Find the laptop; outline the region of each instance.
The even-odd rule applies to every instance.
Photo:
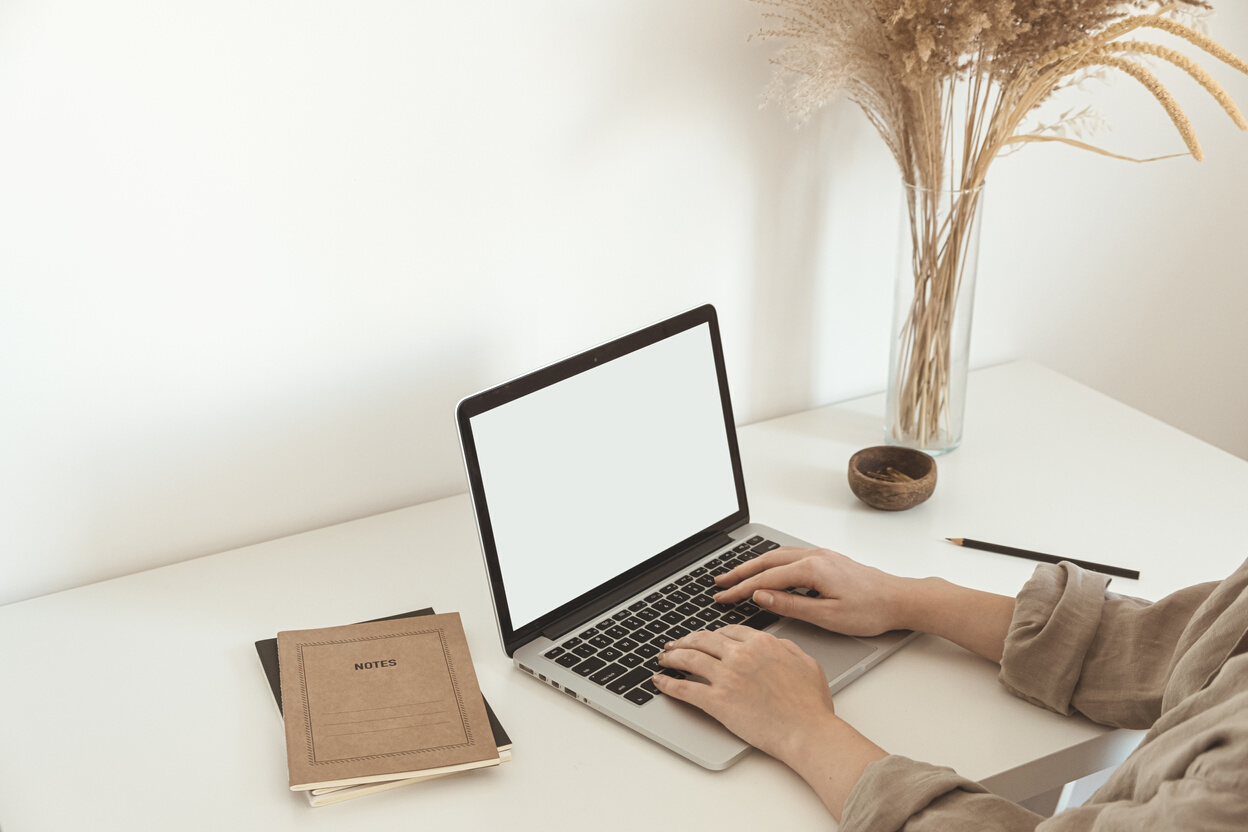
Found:
[[[730,607],[713,602],[714,577],[779,546],[810,546],[808,542],[750,519],[716,311],[706,304],[463,399],[457,407],[457,426],[502,645],[519,670],[710,770],[724,769],[743,757],[751,747],[700,710],[660,694],[651,681],[663,643],[695,630],[741,623],[794,641],[822,665],[834,693],[916,635],[900,632],[862,639],[836,635],[794,619],[781,619],[746,600]]]

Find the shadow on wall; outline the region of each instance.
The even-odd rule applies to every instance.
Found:
[[[399,365],[375,366],[364,376],[355,367],[331,387],[304,390],[297,396],[248,401],[248,412],[217,413],[198,422],[169,425],[156,437],[149,431],[116,438],[106,447],[92,445],[89,458],[65,458],[43,483],[48,492],[32,503],[58,506],[55,518],[27,514],[8,521],[40,531],[15,537],[38,541],[43,551],[10,552],[0,557],[0,569],[6,577],[0,596],[2,604],[444,497],[464,490],[453,412],[456,401],[475,390],[465,388],[481,375],[483,344],[469,339],[431,355],[411,357]],[[22,567],[37,563],[43,567],[27,577]]]

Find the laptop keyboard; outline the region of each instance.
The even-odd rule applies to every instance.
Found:
[[[780,545],[758,535],[702,563],[641,599],[634,601],[580,633],[542,654],[548,659],[639,706],[649,702],[660,693],[651,678],[656,672],[677,678],[686,678],[686,673],[659,665],[657,657],[666,643],[698,630],[713,631],[729,624],[740,624],[760,630],[779,620],[779,616],[761,609],[748,599],[731,605],[717,604],[712,597],[720,590],[713,578]],[[788,591],[817,596],[815,591],[789,587]]]

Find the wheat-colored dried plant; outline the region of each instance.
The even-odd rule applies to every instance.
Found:
[[[1053,124],[1025,128],[1026,120],[1040,106],[1091,72],[1120,72],[1142,85],[1159,103],[1186,145],[1186,153],[1200,161],[1204,157],[1193,127],[1172,94],[1145,63],[1162,62],[1185,72],[1211,95],[1242,131],[1248,123],[1222,86],[1192,58],[1178,50],[1140,37],[1160,32],[1248,74],[1248,65],[1204,34],[1201,15],[1210,9],[1206,0],[1176,0],[1163,5],[1153,0],[754,0],[768,8],[762,39],[783,39],[770,92],[799,123],[842,91],[859,106],[891,150],[907,186],[914,279],[913,301],[894,352],[890,436],[893,441],[939,450],[949,431],[950,334],[975,211],[991,163],[999,155],[1033,142],[1057,142],[1127,160],[1069,135],[1066,127],[1088,119],[1087,112],[1068,113]],[[937,219],[940,192],[960,194]]]

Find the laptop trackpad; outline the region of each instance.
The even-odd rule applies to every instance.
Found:
[[[776,637],[789,639],[818,662],[831,682],[878,649],[859,640],[830,632],[805,622],[791,619],[771,631]]]

